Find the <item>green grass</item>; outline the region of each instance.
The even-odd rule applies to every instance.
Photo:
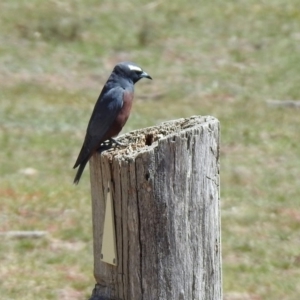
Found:
[[[72,167],[78,153],[92,108],[105,80],[116,62],[126,60],[136,61],[154,78],[153,82],[142,81],[137,85],[133,112],[123,132],[156,124],[162,121],[198,114],[215,116],[220,120],[222,133],[221,144],[222,249],[223,255],[223,282],[225,299],[266,299],[291,300],[299,298],[300,290],[300,206],[299,202],[300,154],[300,111],[296,109],[269,107],[265,101],[269,99],[288,100],[300,100],[300,15],[299,4],[297,0],[245,1],[145,1],[37,1],[3,0],[0,4],[0,175],[0,230],[44,230],[49,233],[44,239],[22,240],[1,238],[0,249],[0,299],[85,299],[90,295],[93,285],[92,233],[89,178],[87,169],[78,188],[71,185],[75,173]],[[35,174],[29,175],[23,174],[26,168],[34,168]]]

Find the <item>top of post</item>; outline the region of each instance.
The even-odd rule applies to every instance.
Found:
[[[130,159],[143,152],[145,152],[158,146],[159,142],[162,140],[172,138],[179,134],[183,134],[188,131],[194,128],[205,126],[209,126],[216,123],[219,123],[218,119],[212,116],[192,116],[188,118],[182,118],[170,121],[164,122],[159,125],[151,127],[135,130],[120,136],[117,141],[129,146],[123,149],[117,148],[112,148],[104,152],[103,151],[104,155],[121,156],[125,159]]]

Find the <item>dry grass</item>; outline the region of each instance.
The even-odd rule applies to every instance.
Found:
[[[154,2],[140,1],[123,2],[109,1],[11,1],[3,0],[0,4],[0,157],[1,164],[0,203],[0,230],[44,230],[49,233],[45,238],[32,240],[0,238],[0,289],[1,299],[85,299],[90,295],[94,281],[92,273],[92,235],[88,171],[77,188],[72,185],[74,173],[72,166],[80,148],[87,122],[98,93],[115,63],[122,60],[131,60],[140,64],[154,78],[153,82],[142,82],[137,85],[134,111],[124,131],[156,124],[166,120],[198,114],[215,116],[221,121],[222,133],[221,155],[223,270],[225,299],[280,299],[289,300],[298,299],[300,291],[300,227],[299,182],[300,174],[299,145],[300,111],[296,109],[270,107],[264,102],[269,99],[300,100],[299,82],[300,78],[300,15],[297,1],[203,1],[158,1]]]

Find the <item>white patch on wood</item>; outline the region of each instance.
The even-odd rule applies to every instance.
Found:
[[[104,227],[102,246],[101,253],[101,259],[102,261],[115,266],[117,265],[116,254],[116,242],[114,214],[113,203],[111,198],[111,194],[109,184],[108,185],[108,191],[107,195],[105,212]]]

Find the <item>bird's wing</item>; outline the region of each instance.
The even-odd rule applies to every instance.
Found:
[[[110,89],[104,93],[101,93],[95,106],[87,128],[85,139],[81,150],[74,166],[75,169],[82,161],[87,160],[103,141],[103,139],[113,123],[121,109],[123,105],[123,99],[125,90],[119,86]]]
[[[87,133],[101,141],[104,136],[110,127],[120,111],[123,105],[123,99],[125,90],[118,86],[119,87],[112,88],[108,91],[97,101],[87,128]]]

